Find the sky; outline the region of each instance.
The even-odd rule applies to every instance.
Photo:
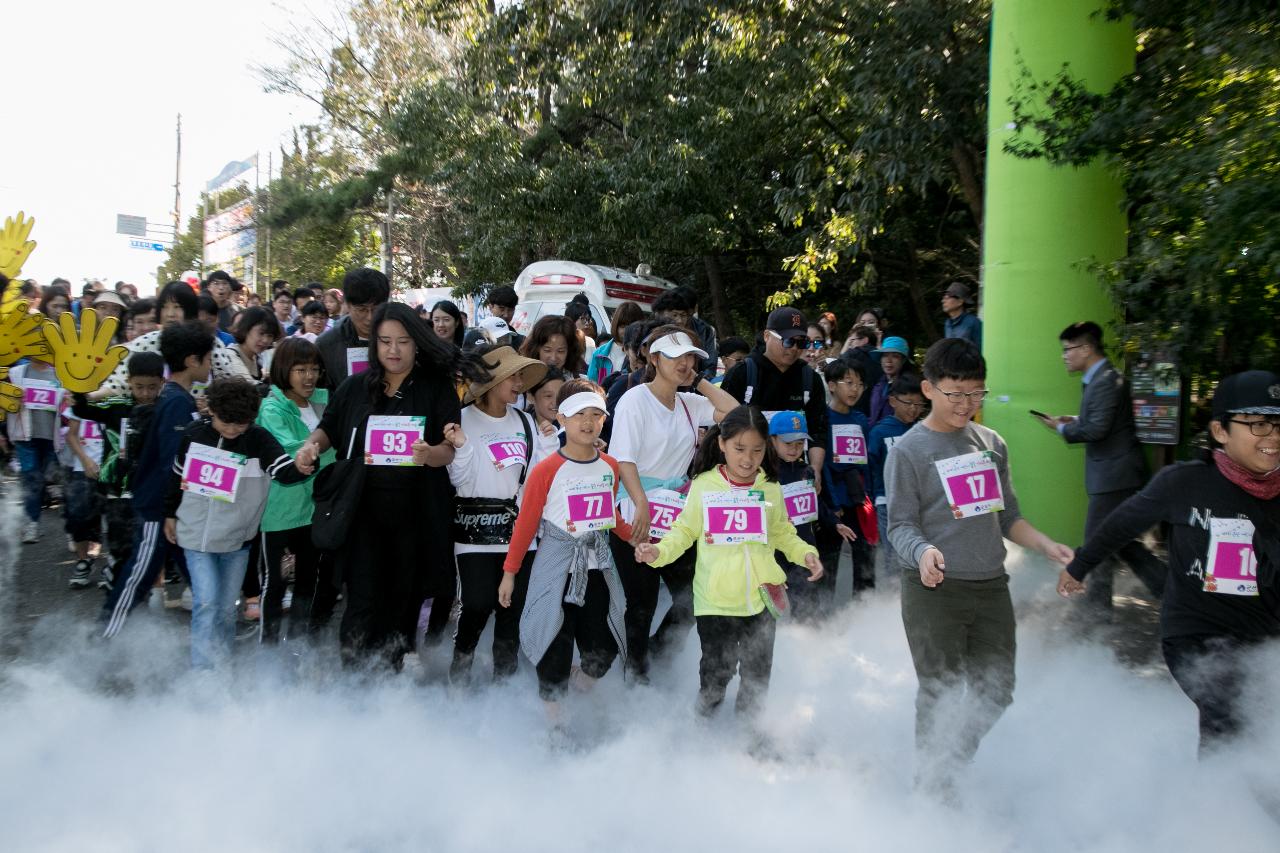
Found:
[[[44,284],[61,275],[77,287],[88,279],[133,281],[143,294],[155,290],[154,271],[165,255],[129,247],[129,237],[115,234],[116,213],[145,216],[153,223],[172,224],[176,117],[182,113],[182,220],[184,228],[204,187],[229,161],[246,159],[260,150],[261,174],[265,182],[267,151],[275,149],[293,126],[316,119],[316,108],[304,100],[265,93],[249,65],[279,61],[280,52],[269,40],[292,20],[331,15],[342,0],[221,0],[216,4],[155,0],[138,0],[124,5],[46,0],[6,3],[3,18],[7,80],[6,134],[0,135],[0,219],[22,212],[36,220],[31,236],[38,244],[21,273]]]

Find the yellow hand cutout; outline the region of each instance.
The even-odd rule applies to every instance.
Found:
[[[7,414],[15,413],[19,410],[23,395],[23,391],[21,387],[5,381],[8,377],[8,369],[0,366],[0,421],[4,420]]]
[[[80,329],[76,329],[73,315],[69,311],[60,315],[58,324],[47,320],[44,325],[44,336],[52,353],[52,361],[58,380],[66,390],[75,393],[89,393],[98,389],[129,352],[123,345],[110,345],[119,321],[109,315],[100,324],[94,309],[84,309],[81,314]]]
[[[6,217],[3,229],[0,229],[0,272],[12,279],[16,279],[20,273],[23,265],[36,246],[35,242],[28,239],[35,222],[34,218],[26,219],[20,210],[16,217]]]
[[[17,302],[17,309],[0,317],[0,366],[12,364],[23,358],[33,356],[43,358],[49,356],[49,348],[43,333],[42,326],[45,321],[43,315],[28,315],[26,301]]]

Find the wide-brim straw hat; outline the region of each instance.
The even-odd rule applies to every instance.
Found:
[[[473,403],[490,390],[511,376],[520,373],[526,389],[538,383],[546,374],[547,366],[540,361],[519,355],[510,346],[502,346],[483,354],[482,358],[493,377],[486,383],[472,383],[467,389],[463,398],[463,404]]]

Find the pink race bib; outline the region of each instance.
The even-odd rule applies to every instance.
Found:
[[[582,478],[570,484],[566,491],[566,500],[567,528],[570,533],[580,533],[614,528],[615,523],[612,482],[611,476],[607,481],[603,478]]]
[[[761,494],[756,491],[736,490],[730,492],[708,493],[703,495],[703,513],[704,539],[709,544],[741,544],[751,542],[767,543],[764,514],[765,505]]]

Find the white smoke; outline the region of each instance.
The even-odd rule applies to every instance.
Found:
[[[959,805],[946,806],[913,791],[914,677],[895,598],[884,595],[853,607],[823,630],[788,625],[779,632],[769,703],[759,726],[773,741],[762,753],[755,733],[735,721],[729,706],[709,723],[694,718],[698,649],[696,634],[649,689],[622,685],[618,666],[590,693],[569,696],[568,736],[553,743],[528,662],[509,684],[459,693],[409,676],[362,678],[337,674],[332,656],[241,655],[231,679],[189,674],[181,622],[140,614],[111,645],[91,642],[87,625],[41,624],[28,642],[29,654],[0,679],[0,846],[7,851],[537,851],[770,850],[823,851],[1276,851],[1280,828],[1259,806],[1250,791],[1278,791],[1275,675],[1253,689],[1271,700],[1252,706],[1274,737],[1204,764],[1197,762],[1195,711],[1160,665],[1125,667],[1107,645],[1076,643],[1064,629],[1045,565],[1015,569],[1015,599],[1020,617],[1017,697],[962,779]],[[488,658],[476,658],[476,682],[486,681]],[[1280,672],[1274,648],[1259,672]]]

